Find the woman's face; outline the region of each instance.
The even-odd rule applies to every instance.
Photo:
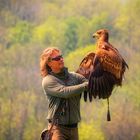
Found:
[[[51,54],[50,58],[50,62],[49,60],[48,65],[52,70],[54,72],[59,73],[64,67],[64,61],[62,56],[60,52],[56,51],[55,51]]]

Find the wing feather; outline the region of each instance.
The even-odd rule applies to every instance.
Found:
[[[84,57],[84,58],[80,64],[80,65],[77,71],[76,72],[82,75],[88,79],[90,74],[93,69],[93,62],[95,55],[96,54],[92,52],[88,54]]]
[[[98,53],[96,53],[99,58],[99,62],[100,61],[102,65],[104,70],[109,72],[116,76],[117,79],[121,78],[122,70],[122,59],[116,55],[116,53],[111,50],[108,51],[104,49],[101,49],[96,52]]]
[[[77,73],[79,73],[86,77],[89,81],[88,90],[88,94],[86,91],[84,94],[84,98],[86,102],[87,100],[87,96],[88,96],[90,101],[92,101],[92,95],[95,99],[96,97],[105,99],[109,97],[110,96],[115,85],[121,85],[122,81],[122,78],[125,71],[126,67],[128,67],[127,63],[124,60],[119,53],[117,49],[111,49],[108,47],[102,47],[104,48],[97,49],[96,53],[90,52],[92,53],[87,54],[80,64],[79,69],[78,67]]]

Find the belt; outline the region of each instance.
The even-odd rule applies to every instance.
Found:
[[[58,124],[58,126],[61,126],[71,128],[75,128],[79,125],[76,123],[72,124],[65,125],[63,124]]]
[[[55,125],[62,127],[60,126],[64,127],[73,128],[75,128],[79,125],[76,123],[72,124],[65,124],[67,125],[63,124],[57,124]],[[49,123],[52,123],[51,119],[50,121],[49,119]]]

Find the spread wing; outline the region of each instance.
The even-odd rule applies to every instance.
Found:
[[[91,74],[93,70],[93,66],[94,62],[95,53],[91,52],[92,53],[87,54],[84,58],[80,64],[80,65],[77,71],[76,72],[82,75],[86,78],[89,79],[90,75]],[[89,100],[92,101],[92,93],[88,94],[90,93],[87,93],[87,91],[84,91],[84,100],[87,101],[87,97],[89,97]]]
[[[85,91],[84,94],[84,99],[86,102],[88,97],[91,102],[93,97],[96,98],[98,96],[100,98],[106,98],[110,96],[113,89],[114,84],[116,79],[115,78],[113,75],[103,69],[102,64],[100,61],[100,57],[96,54],[92,52],[92,53],[87,54],[80,64],[80,65],[77,71],[76,72],[82,75],[88,79],[89,79],[88,91]]]
[[[92,94],[94,98],[99,97],[99,99],[101,98],[105,99],[109,97],[111,94],[114,87],[122,84],[122,79],[125,71],[128,66],[122,57],[117,50],[112,47],[105,46],[105,47],[97,49],[96,54],[94,58],[93,70],[89,78],[89,95]]]
[[[116,82],[118,82],[118,81],[114,75],[107,71],[105,71],[103,66],[101,62],[100,61],[101,58],[97,55],[95,55],[94,62],[94,66],[93,71],[92,71],[90,76],[89,77],[89,83],[88,87],[89,91],[88,91],[89,93],[88,94],[93,96],[94,98],[98,97],[100,100],[100,98],[104,99],[108,98],[111,94],[113,89]]]
[[[91,72],[92,72],[93,68],[93,63],[95,55],[96,54],[92,52],[88,54],[84,57],[84,58],[80,64],[80,65],[77,71],[76,72],[82,75],[86,78],[88,79]]]
[[[87,101],[87,97],[89,97],[89,99],[91,102],[93,97],[96,98],[96,97],[105,99],[109,97],[110,96],[115,85],[121,85],[122,81],[122,78],[125,70],[128,66],[124,60],[116,49],[115,50],[107,48],[101,48],[96,51],[96,54],[92,52],[87,55],[86,56],[82,61],[77,71],[77,73],[78,73],[84,76],[88,79],[89,79],[88,92],[88,94],[85,90],[84,95],[84,100]]]

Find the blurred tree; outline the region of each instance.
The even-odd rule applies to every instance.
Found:
[[[31,28],[34,27],[29,23],[25,21],[19,21],[15,26],[10,28],[8,34],[8,40],[10,45],[15,44],[19,44],[17,43],[21,44],[24,44],[29,43],[32,37],[32,32]]]
[[[130,1],[132,0],[128,1],[126,5],[122,9],[121,15],[116,19],[116,22],[115,27],[121,31],[119,35],[120,38],[118,38],[127,45],[137,51],[138,50],[139,50],[138,44],[139,40],[138,39],[140,36],[139,26],[140,24],[139,14],[138,14],[140,11],[140,1],[138,0]]]
[[[65,54],[66,53],[67,54],[69,52],[73,50],[77,47],[78,39],[77,29],[78,27],[78,23],[76,19],[69,19],[65,22],[67,23],[67,27],[64,34],[64,39],[65,37],[64,42],[64,46],[62,47],[66,48]]]
[[[15,0],[10,0],[4,1],[6,0],[0,0],[0,12],[4,10],[4,12],[8,12],[7,11],[16,16],[17,18],[18,16],[18,19],[22,20],[31,21],[31,22],[35,21],[35,19],[37,15],[37,14],[40,10],[40,5],[42,1],[43,0],[37,1],[39,0],[29,0],[31,1],[23,0],[19,0],[21,1]]]
[[[114,94],[111,98],[111,102],[112,121],[109,123],[106,122],[106,101],[98,101],[97,99],[92,103],[84,103],[81,98],[81,104],[82,122],[79,130],[80,140],[91,140],[95,138],[100,140],[107,139],[115,140],[124,139],[131,139],[138,140],[140,137],[139,133],[140,129],[139,119],[140,97],[139,93],[140,77],[139,65],[140,61],[139,45],[140,43],[140,32],[139,28],[140,22],[139,18],[140,8],[140,1],[138,0],[130,1],[132,0],[99,0],[81,0],[77,1],[73,0],[29,0],[0,0],[0,83],[0,140],[38,140],[41,131],[46,125],[45,119],[47,110],[45,96],[41,88],[41,79],[39,69],[39,58],[43,49],[49,46],[57,46],[63,51],[66,65],[70,71],[75,71],[83,58],[89,51],[94,51],[95,47],[92,35],[97,29],[106,28],[110,30],[111,35],[110,39],[112,40],[123,55],[127,59],[130,69],[127,73],[126,79],[122,87],[114,91]]]
[[[103,129],[105,136],[106,139],[115,140],[125,139],[130,140],[135,140],[133,139],[140,140],[136,138],[139,136],[140,129],[140,125],[139,120],[137,117],[138,116],[140,116],[140,112],[135,108],[134,110],[134,107],[131,101],[130,102],[130,98],[125,97],[124,98],[122,94],[121,96],[120,94],[121,98],[119,98],[121,102],[116,103],[116,105],[114,105],[113,110],[116,110],[113,113],[112,117],[113,119],[109,124],[105,124],[103,125]],[[116,96],[116,100],[118,97],[119,96]]]

